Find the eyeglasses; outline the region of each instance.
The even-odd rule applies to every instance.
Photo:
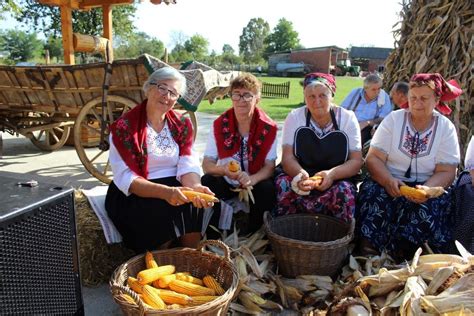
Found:
[[[236,93],[232,93],[230,96],[233,101],[238,101],[242,99],[247,102],[253,101],[254,95],[250,93],[245,93],[241,95],[241,94]]]
[[[162,96],[167,96],[169,93],[169,98],[173,100],[177,100],[180,96],[180,95],[169,89],[164,85],[155,83],[150,83],[150,85],[154,85],[156,86],[158,91]]]

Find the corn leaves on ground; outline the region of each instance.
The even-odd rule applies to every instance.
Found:
[[[474,312],[474,258],[464,249],[459,249],[463,256],[440,254],[421,255],[420,248],[411,262],[397,265],[387,254],[372,257],[351,256],[335,281],[328,276],[304,275],[292,279],[283,277],[277,274],[277,266],[272,253],[268,249],[268,242],[262,229],[252,235],[243,237],[238,235],[238,231],[234,227],[234,233],[221,238],[232,250],[232,257],[240,276],[238,292],[230,307],[231,313],[238,315],[242,314],[257,315],[340,315],[469,315]],[[212,251],[220,254],[221,249],[210,247]]]

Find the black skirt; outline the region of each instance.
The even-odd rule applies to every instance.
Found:
[[[190,203],[179,206],[173,206],[164,200],[156,198],[148,198],[140,197],[134,194],[127,196],[117,188],[117,186],[112,182],[109,187],[106,197],[105,205],[108,215],[122,236],[125,245],[139,253],[149,250],[157,249],[160,245],[170,240],[173,240],[185,234],[193,232],[198,232],[203,233],[207,227],[211,214],[205,215],[213,210],[197,209]],[[152,182],[170,186],[181,186],[181,183],[174,177],[169,177],[151,180]]]

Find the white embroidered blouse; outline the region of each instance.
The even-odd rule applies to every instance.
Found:
[[[400,109],[389,114],[382,122],[376,131],[370,145],[388,155],[386,165],[391,174],[396,178],[408,182],[424,182],[430,178],[433,174],[437,164],[458,165],[460,161],[460,152],[458,140],[454,124],[449,119],[438,112],[434,111],[431,125],[426,130],[419,132],[415,130],[411,124],[410,114],[408,110]],[[406,172],[411,165],[410,177],[405,177]]]
[[[188,173],[193,172],[201,176],[199,157],[193,147],[191,155],[187,156],[179,156],[179,149],[178,145],[174,140],[169,129],[167,121],[160,132],[156,132],[151,125],[147,124],[147,133],[148,169],[148,179],[157,179],[167,177],[176,176],[177,180],[180,181],[181,176]],[[138,177],[124,162],[113,143],[111,134],[109,138],[110,144],[109,159],[113,175],[113,180],[116,186],[126,195],[130,195],[129,188],[133,180]]]

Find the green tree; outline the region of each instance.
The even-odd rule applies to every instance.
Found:
[[[205,39],[202,35],[196,34],[189,39],[185,41],[184,45],[184,49],[190,54],[191,54],[192,58],[193,59],[197,61],[203,61],[208,55],[208,47],[209,43],[207,39]]]
[[[271,34],[267,37],[265,41],[267,45],[266,52],[268,54],[275,52],[291,50],[296,48],[301,47],[297,32],[293,28],[293,24],[289,21],[284,18],[281,18]]]
[[[13,0],[0,0],[0,19],[1,21],[4,17],[4,14],[8,12],[13,14],[14,15],[18,14],[21,12],[20,7],[19,7],[17,2]]]
[[[145,53],[161,59],[164,54],[164,44],[159,40],[155,38],[150,36],[143,32],[139,32],[130,36],[126,39],[119,42],[119,46],[114,49],[114,56],[117,58],[135,58]]]
[[[177,44],[173,49],[170,54],[169,58],[170,62],[183,62],[194,59],[193,58],[193,56],[185,49],[184,45],[180,44]]]
[[[260,62],[263,56],[265,49],[265,39],[268,35],[270,31],[269,25],[266,21],[261,18],[254,18],[249,21],[246,27],[243,28],[242,35],[240,36],[239,47],[239,52],[245,62],[250,63],[256,63]]]
[[[235,55],[234,50],[229,44],[224,44],[223,49],[223,53],[220,57],[222,65],[224,68],[228,68],[233,69],[233,68],[235,64],[239,64],[242,62],[240,57]]]
[[[47,40],[44,46],[44,49],[49,51],[49,54],[51,59],[56,58],[56,62],[60,62],[58,61],[63,58],[63,53],[62,42],[61,38],[50,36]]]
[[[235,51],[232,46],[228,44],[224,44],[222,49],[223,53],[224,54],[228,53],[233,54],[235,54]]]
[[[20,7],[21,11],[15,18],[27,27],[33,28],[38,31],[43,33],[47,37],[52,35],[57,37],[61,35],[61,20],[59,6],[53,6],[41,5],[35,0],[22,0]],[[103,27],[102,10],[98,8],[87,11],[72,10],[72,21],[73,32],[89,35],[97,35],[101,36],[103,32]],[[112,11],[112,22],[115,36],[127,37],[133,33],[134,29],[132,18],[137,8],[133,5],[122,5],[120,6],[115,6]]]
[[[36,33],[27,33],[23,31],[15,30],[9,30],[5,33],[1,34],[1,41],[4,50],[9,53],[7,58],[15,62],[25,62],[32,59],[40,57],[42,52],[43,47],[43,43],[36,37]]]

